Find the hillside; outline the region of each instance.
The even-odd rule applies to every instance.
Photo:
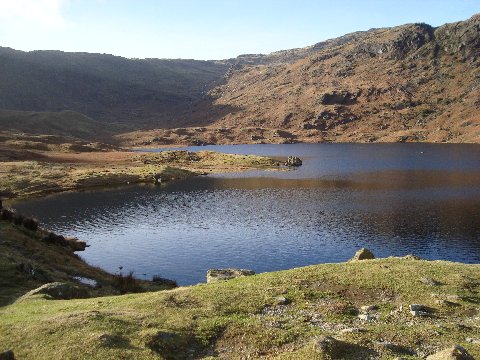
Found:
[[[231,143],[276,143],[329,141],[368,142],[424,141],[433,142],[480,142],[480,101],[478,95],[480,83],[480,14],[467,20],[434,28],[425,24],[414,24],[357,32],[302,48],[275,52],[267,55],[250,54],[219,61],[147,59],[127,59],[113,55],[46,51],[23,52],[0,47],[0,109],[48,113],[37,117],[50,118],[72,117],[70,111],[82,114],[104,127],[103,131],[87,122],[84,137],[97,133],[122,134],[116,139],[129,146],[152,146],[176,144]],[[34,127],[58,134],[52,126],[40,126],[38,121]],[[25,122],[21,120],[10,125],[20,129]]]
[[[480,14],[468,20],[434,28],[425,24],[410,24],[393,28],[375,29],[351,34],[306,48],[263,55],[248,55],[230,60],[232,64],[225,83],[211,90],[215,112],[210,126],[175,130],[170,129],[151,132],[137,132],[121,136],[129,144],[196,143],[227,143],[264,142],[269,143],[333,141],[362,142],[426,141],[431,142],[480,142],[480,101],[478,96],[480,83]],[[232,109],[226,116],[221,113],[222,109]]]
[[[191,107],[202,102],[206,93],[224,74],[228,66],[224,63],[212,61],[148,59],[129,59],[105,54],[71,53],[56,51],[40,51],[24,52],[6,48],[0,48],[0,108],[11,110],[56,112],[70,109],[107,124],[116,123],[126,124],[133,129],[145,127],[160,127],[184,124],[188,117],[181,114],[189,113]]]
[[[40,295],[0,308],[0,349],[12,349],[18,359],[273,359],[422,359],[457,343],[471,354],[456,358],[445,354],[426,359],[472,359],[480,357],[478,312],[479,292],[479,266],[436,261],[421,261],[411,257],[378,259],[319,265],[158,292],[86,299],[56,300]],[[410,304],[425,309],[410,311]]]

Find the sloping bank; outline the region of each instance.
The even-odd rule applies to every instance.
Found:
[[[163,291],[107,297],[69,300],[52,300],[41,294],[32,296],[0,309],[0,348],[13,350],[18,359],[185,359],[208,358],[355,359],[392,359],[397,358],[420,359],[467,359],[480,358],[480,323],[478,314],[480,266],[438,261],[425,261],[409,256],[404,258],[373,259],[335,264],[324,264]]]

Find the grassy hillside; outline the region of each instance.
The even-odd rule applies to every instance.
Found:
[[[0,348],[11,348],[20,359],[196,359],[200,358],[339,359],[391,359],[398,358],[419,359],[453,344],[461,344],[476,358],[480,358],[480,348],[474,342],[480,339],[478,314],[480,266],[437,261],[433,262],[415,260],[411,258],[392,258],[336,264],[326,264],[241,278],[225,282],[200,285],[161,292],[67,301],[46,300],[40,296],[0,309]],[[414,317],[407,308],[411,304],[421,304],[428,307],[428,316]],[[315,341],[325,334],[337,340],[331,345]],[[370,310],[362,310],[362,306],[371,306]]]
[[[200,102],[208,90],[222,78],[227,68],[226,64],[210,61],[146,59],[129,59],[105,54],[67,53],[59,51],[42,51],[24,52],[0,47],[0,108],[13,110],[34,111],[58,111],[69,110],[76,111],[103,122],[120,122],[135,128],[154,124],[159,127],[164,126],[181,125],[186,119],[179,116],[179,112],[189,112],[192,105]]]
[[[71,111],[49,112],[20,111],[4,110],[0,110],[0,128],[2,131],[19,132],[37,135],[52,135],[92,140],[97,139],[110,139],[111,135],[128,128],[124,125],[120,125],[116,123],[107,124],[97,121],[77,112]]]

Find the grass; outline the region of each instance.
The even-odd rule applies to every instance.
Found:
[[[476,358],[480,357],[479,346],[466,342],[466,338],[480,338],[478,314],[480,266],[447,262],[392,258],[319,265],[285,271],[268,273],[218,283],[206,284],[166,291],[67,301],[55,301],[37,298],[0,308],[0,348],[12,348],[19,358],[104,359],[133,358],[137,359],[230,358],[255,358],[306,359],[325,358],[313,349],[313,340],[320,335],[329,335],[343,341],[347,348],[371,354],[375,358],[390,359],[407,354],[407,358],[419,358],[455,343],[462,345]],[[430,306],[434,311],[431,317],[413,318],[406,307],[414,302]],[[378,305],[377,320],[365,323],[356,316],[362,305]],[[432,278],[443,284],[438,286],[425,285],[420,279],[424,277]],[[290,302],[286,305],[277,305],[278,296],[286,297]],[[347,328],[363,328],[362,332],[341,332]],[[455,299],[453,307],[438,300]],[[394,344],[388,348],[384,346],[385,341]]]
[[[279,165],[277,161],[266,157],[223,154],[218,152],[206,151],[195,153],[183,151],[166,151],[158,153],[144,153],[121,151],[100,151],[96,148],[81,152],[63,151],[40,151],[33,149],[26,150],[13,147],[8,150],[14,153],[2,160],[0,156],[0,193],[10,194],[11,197],[23,197],[43,195],[48,193],[97,187],[105,187],[139,183],[154,183],[153,175],[160,174],[163,181],[186,178],[200,174],[219,172],[240,171],[255,169],[275,168]],[[0,143],[0,155],[2,154],[2,148]]]
[[[145,291],[171,288],[171,284],[163,283],[153,283],[137,280],[119,282],[116,277],[98,268],[90,266],[72,251],[72,247],[68,246],[68,241],[62,237],[64,245],[47,241],[49,232],[39,229],[34,231],[25,227],[25,225],[16,225],[12,222],[5,220],[0,220],[0,306],[14,302],[17,298],[29,291],[40,286],[45,283],[56,281],[69,283],[82,287],[73,277],[82,277],[96,280],[97,286],[93,288],[84,286],[92,296],[99,296],[123,293],[133,291]]]

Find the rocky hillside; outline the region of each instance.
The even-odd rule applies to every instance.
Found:
[[[108,55],[49,51],[22,52],[0,47],[0,109],[57,112],[73,110],[103,124],[107,132],[121,134],[118,138],[126,144],[136,146],[155,146],[169,144],[234,143],[273,143],[333,141],[362,142],[422,141],[437,142],[480,142],[480,99],[478,95],[480,83],[480,13],[467,20],[434,28],[425,24],[412,24],[353,33],[303,48],[275,52],[267,55],[253,54],[220,61],[129,59]]]
[[[209,91],[213,99],[212,125],[203,127],[128,134],[122,137],[128,142],[138,144],[187,143],[275,142],[359,141],[364,142],[418,141],[441,142],[480,142],[480,99],[479,95],[480,77],[480,14],[468,20],[435,28],[425,24],[413,24],[354,33],[306,48],[279,52],[268,55],[247,55],[229,60],[231,66],[226,76],[226,82]]]

